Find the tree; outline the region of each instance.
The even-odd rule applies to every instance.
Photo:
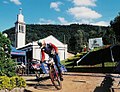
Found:
[[[75,33],[76,42],[77,40],[76,50],[78,50],[78,52],[82,50],[81,49],[84,44],[83,42],[85,41],[83,41],[84,35],[84,31],[82,30],[77,30],[76,35]]]
[[[5,76],[3,75],[11,76],[15,75],[15,62],[10,58],[10,54],[11,48],[10,47],[11,43],[9,39],[4,35],[1,33],[0,34],[0,76]]]
[[[115,19],[111,21],[110,24],[113,29],[114,33],[115,32],[116,39],[119,43],[120,41],[120,13],[114,18]]]
[[[88,39],[91,38],[101,37],[104,33],[104,31],[109,31],[109,27],[105,27],[101,26],[101,27],[91,25],[83,24],[79,24],[63,25],[56,25],[48,24],[50,25],[43,24],[45,25],[33,24],[27,24],[26,27],[26,43],[27,43],[41,39],[48,37],[46,36],[52,35],[62,42],[64,42],[63,36],[65,35],[66,37],[65,41],[68,46],[68,51],[72,52],[71,51],[71,48],[73,52],[76,51],[80,51],[81,48],[83,44],[86,45],[88,44]],[[11,28],[7,30],[3,31],[3,32],[8,34],[8,37],[11,41],[14,47],[15,41],[15,27],[14,27],[12,28]],[[76,42],[74,42],[74,39],[72,43],[77,43],[73,46],[72,44],[71,46],[72,42],[70,43],[69,43],[71,39],[73,39],[75,38],[75,39]],[[108,36],[110,35],[106,34],[106,40],[109,40],[110,41]],[[108,44],[107,42],[106,44]]]
[[[69,39],[69,43],[70,51],[75,51],[77,49],[75,49],[77,41],[76,43],[76,40],[74,36],[73,36]]]

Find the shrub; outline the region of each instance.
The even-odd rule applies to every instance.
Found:
[[[15,71],[15,67],[16,65],[14,61],[10,58],[8,58],[4,60],[0,60],[0,76],[6,76],[11,77],[16,75]]]
[[[15,75],[15,62],[11,59],[10,54],[11,48],[11,44],[10,40],[6,37],[0,32],[0,76],[9,76],[10,77]]]
[[[9,89],[10,85],[10,81],[9,77],[5,76],[0,76],[0,89]]]
[[[1,89],[5,89],[12,90],[13,88],[20,87],[21,88],[22,87],[26,87],[26,82],[22,77],[16,76],[10,77],[4,76],[0,76],[0,91]]]
[[[20,77],[16,76],[15,79],[16,83],[16,87],[25,87],[26,85],[26,83],[24,79]]]

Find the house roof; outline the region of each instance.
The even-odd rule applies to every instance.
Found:
[[[46,43],[51,43],[56,45],[58,47],[63,47],[67,45],[65,44],[64,44],[57,39],[52,35],[49,36],[45,38],[39,40],[42,41],[44,40]],[[27,48],[30,46],[38,46],[37,41],[33,41],[33,42],[27,44],[20,48],[18,49]]]
[[[54,44],[58,47],[64,47],[65,44],[64,44],[57,39],[52,35],[49,36],[45,38],[39,40],[41,41],[45,40],[46,43],[50,43]]]

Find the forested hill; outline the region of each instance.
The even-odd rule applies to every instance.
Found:
[[[26,43],[27,43],[38,40],[42,38],[44,38],[50,35],[52,35],[62,42],[68,44],[68,50],[71,51],[80,51],[83,45],[88,44],[88,39],[90,38],[103,37],[105,45],[106,44],[108,44],[112,42],[109,39],[109,38],[113,33],[110,29],[109,27],[103,27],[90,25],[80,24],[82,25],[77,24],[65,25],[47,25],[31,24],[27,24],[26,27]],[[14,43],[15,35],[15,27],[13,27],[9,29],[4,31],[3,33],[7,33],[8,35],[8,36],[12,42],[13,43]]]

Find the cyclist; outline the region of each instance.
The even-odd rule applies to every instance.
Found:
[[[63,79],[62,72],[60,68],[61,68],[60,59],[58,53],[58,49],[55,45],[51,43],[47,43],[44,41],[40,42],[42,41],[38,41],[38,44],[41,48],[41,61],[44,62],[45,58],[45,53],[48,54],[48,55],[51,59],[52,57],[54,61],[56,66],[57,66],[58,72],[59,72],[60,80],[63,81]]]

